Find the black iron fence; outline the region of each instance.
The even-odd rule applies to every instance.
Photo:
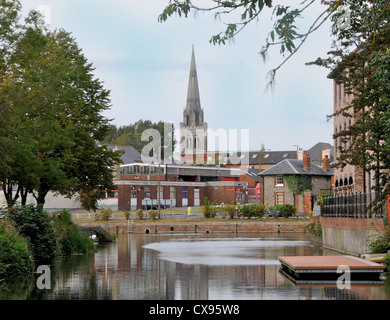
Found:
[[[321,207],[321,216],[326,217],[339,217],[362,218],[369,218],[373,217],[378,218],[383,218],[387,214],[387,210],[386,203],[379,205],[375,204],[375,200],[379,198],[379,194],[372,192],[374,193],[358,193],[332,196],[323,198],[323,204]]]

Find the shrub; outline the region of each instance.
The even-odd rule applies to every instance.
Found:
[[[241,213],[243,217],[249,218],[253,216],[253,210],[252,205],[243,205],[241,209]]]
[[[21,236],[9,221],[4,221],[0,223],[0,282],[5,281],[24,280],[32,276],[35,268],[33,258],[33,254],[29,247],[29,243],[27,239]]]
[[[218,209],[219,208],[215,207],[215,202],[210,202],[207,197],[204,197],[203,199],[203,203],[204,209],[203,214],[205,218],[214,218],[216,215],[218,211]]]
[[[285,204],[277,206],[277,210],[279,210],[285,218],[286,217],[292,216],[294,215],[296,211],[296,207],[294,205],[290,204]]]
[[[390,253],[387,253],[384,258],[384,261],[383,262],[386,267],[388,272],[390,272]]]
[[[144,210],[140,209],[139,210],[138,209],[136,213],[138,218],[138,219],[142,220],[143,218],[143,211]]]
[[[234,219],[236,217],[238,209],[237,208],[235,205],[231,205],[225,204],[223,207],[223,211],[228,215],[230,219]]]
[[[389,249],[390,251],[390,227],[387,227],[385,231],[381,234],[376,237],[375,238],[375,239],[368,243],[368,247],[370,248],[371,253],[386,253]]]
[[[124,215],[126,220],[129,220],[130,216],[130,212],[128,211],[124,211]]]
[[[29,205],[27,206],[19,207],[14,210],[10,216],[20,234],[28,239],[33,253],[33,258],[36,265],[47,264],[51,264],[56,257],[57,251],[57,236],[52,224],[53,220],[51,216],[43,210],[40,206]]]
[[[109,220],[110,217],[112,217],[112,210],[109,208],[101,208],[99,212],[95,214],[95,220],[101,220],[105,221]]]
[[[267,210],[267,206],[262,204],[252,204],[252,212],[253,216],[258,217],[256,218],[260,218],[262,217],[266,214]]]
[[[54,218],[54,227],[57,234],[57,239],[59,247],[59,253],[63,255],[69,255],[75,253],[86,253],[94,251],[95,248],[92,240],[87,233],[80,230],[78,226],[74,224],[71,219],[71,215],[68,211],[64,210]]]
[[[157,219],[158,213],[157,211],[151,210],[149,213],[150,219],[155,220]]]

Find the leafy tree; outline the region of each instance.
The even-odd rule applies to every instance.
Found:
[[[23,196],[29,192],[33,194],[39,205],[43,206],[48,192],[53,191],[69,197],[81,193],[81,199],[85,208],[96,210],[98,197],[94,190],[98,187],[111,188],[113,183],[112,166],[119,162],[119,154],[96,143],[106,137],[109,127],[108,120],[100,113],[110,107],[109,91],[103,88],[101,81],[93,76],[93,69],[70,34],[63,30],[47,31],[32,25],[27,27],[14,45],[7,61],[7,68],[3,74],[0,92],[5,107],[12,111],[9,116],[9,125],[5,133],[9,143],[8,153],[12,170],[2,175],[3,187],[9,196],[11,186],[16,185]],[[17,199],[8,199],[9,205]]]
[[[143,149],[149,142],[147,141],[142,141],[141,137],[143,132],[148,129],[157,129],[161,136],[161,145],[168,145],[170,142],[172,145],[172,150],[174,150],[176,144],[176,140],[173,135],[174,129],[174,125],[172,124],[172,132],[168,132],[168,136],[165,137],[164,127],[166,123],[162,121],[157,122],[153,122],[149,120],[143,120],[141,119],[134,123],[126,126],[122,126],[118,127],[114,125],[111,125],[107,135],[102,142],[103,144],[112,145],[117,145],[130,146],[134,147],[137,151],[141,153]],[[164,141],[165,138],[169,139],[169,141]],[[164,153],[163,149],[161,152]],[[162,153],[162,157],[164,156]]]

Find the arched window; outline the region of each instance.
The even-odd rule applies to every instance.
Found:
[[[335,184],[336,189],[339,185],[338,180],[336,180],[335,183]]]
[[[339,181],[339,186],[342,187],[343,185],[343,181],[341,178]]]
[[[344,184],[345,186],[348,185],[348,182],[347,178],[344,178]]]
[[[352,185],[353,183],[353,179],[351,175],[349,178],[349,185]]]

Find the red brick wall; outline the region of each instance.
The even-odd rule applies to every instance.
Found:
[[[147,228],[150,233],[168,233],[185,232],[194,233],[192,232],[200,233],[227,232],[231,233],[248,232],[305,232],[305,228],[307,224],[283,224],[283,222],[276,224],[268,224],[264,222],[245,222],[241,221],[225,223],[213,223],[203,222],[196,224],[191,223],[187,224],[174,223],[170,224],[166,224],[157,219],[155,222],[145,223],[135,221],[133,225],[127,226],[127,222],[116,225],[110,224],[102,224],[100,226],[112,234],[117,232],[122,233],[132,232],[135,233],[146,233]]]
[[[339,228],[359,230],[363,230],[384,231],[384,223],[383,219],[379,218],[375,219],[374,218],[370,219],[354,218],[332,217],[320,217],[320,222],[323,228],[327,227],[332,228]]]

